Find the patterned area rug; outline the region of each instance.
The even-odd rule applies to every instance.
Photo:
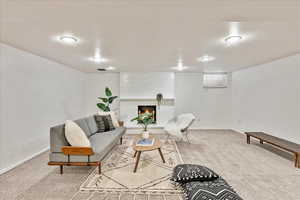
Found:
[[[162,147],[161,149],[165,159],[166,163],[163,163],[157,150],[145,152],[142,152],[138,168],[136,173],[132,173],[135,165],[134,151],[132,147],[135,137],[133,136],[126,136],[123,140],[123,145],[117,145],[108,156],[104,159],[102,167],[102,174],[99,176],[97,168],[92,172],[84,183],[80,187],[81,192],[91,192],[93,191],[103,193],[101,192],[116,193],[126,193],[137,194],[178,195],[182,194],[183,191],[171,184],[170,179],[172,173],[172,169],[178,164],[182,164],[182,159],[177,147],[176,142],[171,140],[167,141],[161,138]]]

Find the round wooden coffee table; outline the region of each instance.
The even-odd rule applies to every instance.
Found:
[[[165,162],[165,160],[162,153],[161,148],[161,144],[158,138],[151,136],[148,138],[155,138],[154,144],[151,146],[136,146],[136,142],[141,139],[142,139],[141,135],[139,138],[138,136],[134,142],[133,147],[133,148],[135,152],[134,154],[134,158],[137,157],[134,169],[134,174],[137,170],[137,168],[139,163],[140,157],[142,152],[149,151],[158,150],[158,151],[163,162],[164,164]]]

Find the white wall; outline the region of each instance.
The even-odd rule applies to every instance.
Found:
[[[194,128],[209,129],[230,129],[232,126],[231,103],[232,92],[231,85],[231,76],[229,73],[229,88],[203,88],[203,73],[177,73],[175,80],[175,105],[176,115],[190,112],[195,114],[197,118],[193,126]]]
[[[2,160],[2,156],[4,152],[3,144],[4,146],[3,133],[4,129],[3,128],[3,121],[4,117],[3,108],[3,88],[2,90],[3,82],[3,78],[4,60],[3,53],[3,49],[0,45],[0,172],[4,167],[4,161]],[[1,35],[1,30],[0,33]]]
[[[49,147],[49,127],[62,123],[68,119],[74,119],[83,116],[83,88],[84,74],[65,66],[14,48],[0,43],[0,47],[2,50],[1,91],[2,89],[1,106],[1,146],[3,150],[0,156],[3,162],[0,171],[2,172],[25,160]]]
[[[269,63],[238,71],[233,73],[233,102],[234,124],[234,129],[241,131],[264,131],[273,135],[290,140],[295,142],[300,143],[300,76],[300,54],[292,56]]]
[[[105,97],[105,87],[109,87],[111,89],[114,96],[120,96],[120,80],[119,73],[89,73],[85,75],[84,92],[85,90],[84,99],[84,107],[85,115],[87,116],[93,114],[94,114],[99,110],[96,104],[100,102],[97,97]],[[113,102],[111,110],[118,110],[119,108],[119,98]]]
[[[156,98],[156,94],[161,93],[163,94],[164,98],[174,98],[175,91],[174,82],[175,77],[174,73],[170,72],[150,72],[146,73],[142,72],[120,72],[120,94],[121,98]]]

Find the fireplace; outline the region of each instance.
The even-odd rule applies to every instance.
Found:
[[[156,124],[156,106],[154,105],[138,105],[138,114],[148,113],[152,113],[153,115],[153,122],[154,120],[153,124]]]

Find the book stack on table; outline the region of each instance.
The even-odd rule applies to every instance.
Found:
[[[146,138],[148,139],[142,138],[144,139],[137,140],[136,145],[137,146],[152,146],[154,144],[155,140],[155,138]]]

